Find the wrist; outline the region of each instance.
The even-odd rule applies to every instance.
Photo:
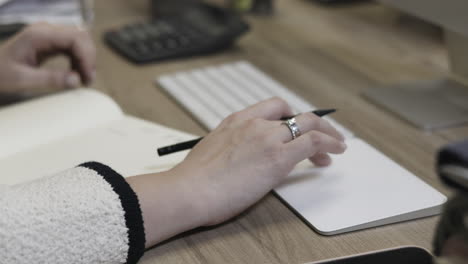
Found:
[[[146,247],[152,246],[173,236],[200,226],[203,221],[202,215],[200,213],[197,199],[195,194],[196,190],[186,177],[184,177],[174,170],[164,172],[144,175],[127,178],[127,180],[137,195],[139,200],[143,215],[145,229],[146,243]]]
[[[207,217],[205,212],[206,206],[205,200],[203,197],[203,189],[196,180],[199,177],[192,177],[194,172],[188,172],[177,167],[163,173],[166,177],[170,177],[173,184],[174,195],[177,196],[178,217],[185,220],[187,228],[185,231],[202,226],[204,226]],[[187,173],[191,173],[190,177]]]
[[[180,165],[167,172],[169,176],[173,177],[178,181],[180,185],[179,189],[183,197],[180,202],[185,203],[185,208],[187,208],[186,216],[192,219],[192,228],[215,225],[227,220],[226,211],[229,211],[232,206],[223,194],[227,192],[226,190],[221,190],[217,187],[216,180],[208,175],[206,171],[198,170],[194,170],[189,167],[184,167],[185,164],[181,163]]]

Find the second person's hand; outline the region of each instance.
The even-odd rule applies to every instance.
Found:
[[[87,32],[78,28],[52,25],[44,23],[39,23],[27,27],[0,46],[0,93],[19,93],[34,94],[44,89],[52,88],[56,90],[78,87],[82,85],[88,85],[94,80],[95,76],[96,51],[92,40]],[[70,59],[71,69],[48,69],[40,66],[46,59],[57,54],[61,54],[65,55]]]

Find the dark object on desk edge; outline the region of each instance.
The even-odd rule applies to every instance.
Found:
[[[466,218],[468,211],[468,138],[461,141],[451,143],[442,147],[439,151],[437,157],[437,171],[440,178],[446,186],[451,187],[455,192],[445,205],[441,217],[437,226],[433,242],[433,250],[435,255],[439,256],[448,250],[449,246],[452,254],[458,253],[462,257],[468,246],[468,225]],[[455,238],[456,243],[449,241]]]
[[[193,148],[195,145],[203,139],[203,137],[200,137],[200,138],[175,144],[159,148],[157,150],[159,156],[162,156],[181,151]],[[312,111],[310,111],[320,117],[336,112],[336,109],[321,109]],[[285,117],[280,119],[284,121],[293,117]]]
[[[422,248],[414,246],[405,246],[401,247],[376,251],[350,256],[340,258],[332,260],[327,260],[309,263],[307,264],[433,264],[433,256],[426,250]]]
[[[15,34],[21,30],[25,27],[25,24],[21,23],[14,23],[12,24],[4,24],[0,25],[0,40],[3,39],[10,37]]]
[[[206,4],[200,4],[195,7],[183,9],[180,14],[155,18],[151,21],[144,23],[137,23],[125,26],[118,29],[109,31],[104,34],[104,40],[113,49],[124,57],[138,64],[160,61],[175,58],[206,54],[218,51],[231,45],[236,39],[249,30],[248,24],[242,20],[239,15],[229,10]]]
[[[442,181],[447,185],[455,189],[468,193],[468,175],[466,175],[466,171],[468,171],[468,139],[460,141],[451,143],[447,145],[440,149],[437,158],[437,171]]]
[[[333,6],[334,5],[344,5],[357,3],[364,2],[369,2],[369,0],[313,0],[321,4]]]

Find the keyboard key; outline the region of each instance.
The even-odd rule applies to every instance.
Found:
[[[178,43],[175,39],[171,38],[169,38],[164,41],[164,47],[168,49],[175,49],[180,46],[179,45]]]
[[[160,36],[162,32],[156,26],[152,24],[146,24],[143,28],[143,29],[149,37],[154,39]]]
[[[274,94],[279,97],[287,101],[293,108],[297,109],[297,112],[301,112],[310,111],[317,108],[316,107],[306,102],[301,98],[277,82],[273,80],[260,71],[252,65],[248,63],[244,62],[234,63],[234,67],[239,70],[241,74],[256,82],[264,89],[270,94]]]
[[[209,129],[214,129],[218,124],[219,117],[209,110],[205,108],[201,101],[197,100],[193,100],[193,97],[187,92],[186,87],[184,87],[178,82],[174,76],[165,76],[167,77],[162,77],[158,80],[161,86],[165,87],[166,91],[179,101],[183,105],[199,120]]]
[[[133,30],[133,35],[135,36],[135,40],[146,40],[149,36],[145,30],[142,27],[138,26],[140,27],[134,27]]]
[[[159,21],[156,26],[163,32],[166,33],[172,33],[174,32],[174,28],[168,23],[164,21]]]
[[[152,50],[157,51],[162,50],[163,48],[163,46],[159,41],[155,40],[153,41],[148,45],[151,46]]]
[[[232,112],[236,112],[241,110],[245,108],[245,107],[249,105],[243,98],[225,87],[226,85],[229,86],[229,83],[225,83],[224,80],[219,78],[219,75],[216,74],[214,69],[208,67],[201,70],[206,79],[212,83],[217,88],[218,92],[218,96],[225,98],[226,102],[232,111]]]
[[[222,120],[225,116],[222,106],[217,102],[208,97],[206,91],[200,89],[200,85],[187,73],[179,73],[175,75],[175,79],[184,87],[186,92],[186,96],[192,97],[192,100],[196,100],[200,101],[204,109],[213,113],[217,118],[211,122],[217,125],[213,126],[215,127],[210,127],[210,129],[214,129]]]
[[[265,92],[261,90],[259,86],[254,83],[249,81],[243,76],[232,67],[232,65],[225,65],[220,67],[220,70],[229,77],[232,81],[236,83],[238,87],[243,87],[243,91],[250,94],[255,98],[257,102],[263,100],[270,98],[272,95]]]
[[[190,39],[188,37],[182,36],[178,36],[177,41],[178,39],[179,44],[184,47],[190,45],[191,43]]]
[[[141,42],[137,42],[136,44],[135,42],[134,48],[137,53],[141,55],[147,55],[151,52],[149,47],[145,44]]]
[[[220,104],[216,107],[220,112],[222,117],[225,118],[230,114],[238,110],[243,108],[243,106],[229,96],[226,96],[225,92],[222,89],[224,88],[217,85],[211,80],[208,77],[204,71],[200,70],[196,70],[191,72],[191,74],[195,80],[199,83],[201,88],[206,92],[205,96],[209,98],[217,104]]]
[[[258,102],[258,100],[250,94],[243,91],[244,90],[240,87],[228,77],[225,75],[221,69],[212,67],[206,67],[205,71],[209,77],[213,79],[217,84],[222,86],[223,90],[226,94],[226,96],[232,96],[238,100],[240,104],[244,106],[238,109],[238,111],[246,107],[254,104]]]
[[[121,30],[116,32],[117,36],[123,41],[127,43],[130,42],[131,42],[135,39],[133,39],[133,35],[126,30]]]

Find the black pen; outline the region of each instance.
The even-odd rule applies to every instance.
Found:
[[[159,156],[162,156],[181,151],[193,148],[195,145],[203,139],[203,137],[200,137],[200,138],[175,144],[159,148],[157,150]],[[320,109],[322,110],[317,110],[311,111],[311,112],[320,117],[327,115],[336,111],[336,109]],[[293,117],[295,116],[290,116],[292,117],[285,117],[280,119],[284,121]]]

